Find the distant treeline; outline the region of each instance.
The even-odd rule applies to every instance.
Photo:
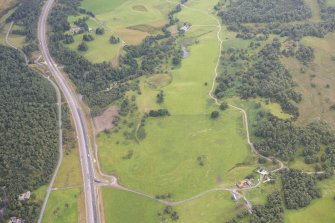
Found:
[[[28,201],[18,201],[18,195],[27,191],[32,191],[47,183],[50,177],[53,172],[58,155],[58,131],[57,120],[56,97],[55,93],[49,83],[43,78],[39,76],[24,64],[24,60],[18,52],[12,49],[0,45],[0,151],[0,207],[4,212],[0,211],[0,222],[2,222],[10,217],[17,217],[25,219],[28,222],[36,222],[40,207],[40,202],[36,201],[34,194]]]

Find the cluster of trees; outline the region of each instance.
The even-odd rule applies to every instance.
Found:
[[[308,206],[312,200],[321,197],[321,192],[316,186],[316,181],[312,175],[309,175],[299,170],[289,169],[291,170],[286,170],[282,173],[281,177],[282,181],[282,188],[283,188],[285,204],[288,209],[297,209]]]
[[[303,0],[289,0],[291,1],[279,0],[274,1],[268,0],[255,0],[249,1],[237,0],[239,1],[234,1],[227,7],[223,9],[222,4],[218,4],[215,8],[218,12],[218,14],[227,25],[228,23],[228,29],[232,31],[239,32],[238,35],[239,38],[249,39],[254,38],[259,34],[263,34],[267,35],[271,33],[296,39],[299,39],[306,36],[324,37],[327,33],[335,31],[335,7],[328,6],[325,0],[318,0],[322,21],[317,23],[308,21],[306,20],[311,17],[311,10],[305,5]],[[251,23],[266,23],[259,26],[252,26],[244,25],[241,23]],[[305,21],[301,23],[288,23],[298,20]]]
[[[151,117],[159,117],[170,116],[170,114],[168,110],[166,109],[159,109],[157,110],[152,110],[147,114]]]
[[[113,35],[112,35],[109,40],[110,43],[113,44],[118,44],[120,42],[120,38]]]
[[[10,48],[0,46],[0,101],[1,105],[0,110],[0,186],[7,199],[1,200],[0,209],[5,211],[0,213],[0,222],[13,216],[25,219],[28,222],[36,222],[40,207],[40,202],[36,200],[33,195],[28,201],[18,201],[18,195],[29,190],[32,191],[48,182],[53,172],[58,155],[58,133],[57,118],[56,95],[49,83],[26,66],[22,57],[18,52]]]
[[[164,92],[161,90],[156,96],[156,101],[158,104],[162,104],[164,101]]]
[[[59,0],[52,11],[49,22],[53,32],[50,38],[50,45],[53,56],[57,59],[59,63],[63,64],[65,72],[67,73],[91,108],[92,115],[98,115],[105,107],[123,96],[125,91],[129,89],[129,85],[123,83],[129,80],[140,76],[144,74],[150,74],[158,72],[162,69],[162,65],[172,62],[172,58],[183,54],[180,48],[176,43],[176,39],[166,34],[147,37],[142,44],[135,46],[128,45],[124,47],[125,54],[120,59],[120,64],[118,68],[114,68],[110,63],[106,63],[93,64],[83,57],[64,47],[61,42],[66,39],[64,33],[71,28],[67,21],[68,15],[79,14],[80,0]],[[111,84],[116,82],[120,83],[118,88],[107,90]],[[79,48],[84,51],[88,48],[84,43]]]
[[[319,122],[312,122],[304,126],[297,126],[293,124],[291,120],[281,120],[268,113],[263,112],[259,112],[256,121],[254,134],[256,137],[255,147],[259,152],[265,156],[274,156],[284,160],[289,160],[293,159],[299,146],[303,148],[303,149],[300,155],[304,157],[306,164],[315,164],[316,171],[325,171],[325,174],[319,174],[319,179],[326,178],[332,175],[335,164],[331,155],[333,151],[331,148],[333,148],[335,144],[335,132],[327,123],[318,121]],[[323,152],[321,156],[317,154],[321,151],[321,145],[327,146],[327,149]]]
[[[311,62],[314,58],[314,51],[312,47],[306,46],[301,44],[298,49],[296,53],[296,58],[302,62],[306,63]]]
[[[173,221],[177,221],[179,220],[179,216],[177,212],[174,210],[172,206],[167,206],[163,209],[164,210],[157,213],[159,217],[161,222],[165,222],[169,219]]]
[[[13,22],[19,26],[23,28],[21,29],[13,30],[12,33],[20,35],[25,35],[26,43],[22,50],[29,56],[30,56],[32,52],[38,50],[37,35],[37,24],[40,13],[40,7],[43,0],[26,0],[20,2],[15,10],[6,20],[6,22]]]
[[[277,21],[284,22],[297,21],[304,20],[312,16],[311,9],[305,5],[304,0],[253,0],[248,1],[240,0],[236,1],[231,1],[226,11],[220,11],[218,14],[222,19],[225,23],[257,23],[272,22]]]
[[[279,103],[284,111],[293,115],[296,117],[299,115],[298,108],[290,101],[293,101],[297,103],[301,101],[301,95],[297,93],[292,89],[295,84],[292,79],[291,75],[285,67],[281,64],[280,59],[281,51],[280,53],[281,43],[275,39],[271,44],[267,44],[263,49],[259,51],[256,62],[251,66],[247,66],[245,70],[235,72],[235,75],[225,73],[217,79],[218,85],[214,92],[216,97],[220,98],[224,97],[226,92],[235,87],[238,94],[245,99],[259,96]],[[231,54],[230,60],[236,60],[235,56]]]
[[[250,221],[252,223],[268,223],[272,222],[275,223],[279,223],[283,222],[283,212],[284,214],[283,200],[281,195],[280,192],[274,192],[269,195],[268,196],[267,200],[267,204],[263,205],[254,206]]]

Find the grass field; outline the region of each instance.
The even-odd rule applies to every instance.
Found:
[[[53,191],[51,192],[50,196],[43,219],[43,222],[54,223],[59,223],[68,222],[70,223],[81,222],[78,215],[78,204],[80,200],[81,192],[81,188],[72,188],[74,189],[69,189]]]
[[[163,0],[149,0],[125,1],[117,0],[113,1],[101,0],[95,1],[85,0],[82,4],[83,7],[95,13],[96,19],[90,18],[87,22],[90,28],[94,29],[98,27],[104,27],[106,31],[105,35],[99,36],[93,34],[95,40],[88,43],[89,50],[85,52],[78,52],[92,62],[101,62],[105,61],[115,63],[120,52],[121,44],[112,45],[108,42],[111,35],[115,35],[119,37],[127,44],[137,45],[141,43],[144,38],[150,34],[156,33],[167,22],[166,15],[171,7]],[[78,45],[82,42],[82,35],[75,35],[75,42],[67,46],[71,49],[77,50]],[[80,17],[70,17],[68,22],[72,23]]]
[[[165,206],[159,202],[134,194],[110,188],[103,188],[104,204],[106,219],[106,223],[112,222],[115,223],[134,222],[139,223],[151,223],[162,222],[158,216],[158,212],[161,212]],[[178,222],[204,223],[203,222],[209,223],[224,222],[228,220],[244,208],[241,203],[232,201],[228,192],[215,192],[193,201],[175,206],[173,209],[178,212],[179,218]],[[171,219],[163,222],[173,222]]]
[[[62,222],[85,222],[85,207],[83,201],[84,194],[81,191],[82,185],[82,181],[81,168],[79,158],[79,152],[77,148],[73,148],[69,154],[64,156],[62,164],[60,168],[54,184],[53,188],[57,188],[57,190],[52,191],[49,198],[43,218],[43,222],[61,223]]]
[[[327,0],[326,3],[327,1],[327,5],[331,6],[335,6],[335,0]]]
[[[250,173],[256,166],[250,165],[251,154],[246,142],[241,113],[232,109],[221,112],[220,117],[214,121],[210,119],[210,113],[218,108],[208,96],[214,74],[214,70],[219,53],[219,46],[216,35],[217,27],[209,26],[202,26],[203,24],[216,25],[215,21],[207,15],[190,10],[183,10],[178,16],[180,20],[191,22],[195,26],[186,34],[186,38],[196,38],[200,43],[189,46],[190,56],[184,59],[181,67],[171,71],[172,82],[162,88],[165,98],[162,108],[168,109],[172,116],[163,118],[148,118],[145,127],[147,137],[139,143],[131,140],[126,140],[123,134],[128,129],[127,125],[121,125],[121,130],[117,133],[108,134],[104,133],[99,135],[98,142],[101,162],[104,171],[115,174],[120,177],[120,182],[129,187],[155,195],[169,193],[173,194],[171,199],[176,200],[189,197],[198,193],[220,185],[230,185],[243,178]],[[154,81],[152,76],[141,81],[141,95],[137,97],[137,103],[140,113],[161,107],[155,102],[158,91],[146,83]],[[195,2],[191,4],[197,8],[209,8],[213,6],[206,2]],[[201,167],[197,161],[198,157],[205,157],[205,165]],[[134,152],[131,159],[123,159],[130,151]]]
[[[104,199],[104,203],[105,215],[106,223],[122,223],[126,222],[147,223],[154,223],[159,222],[159,219],[157,213],[164,205],[156,201],[138,195],[123,191],[115,189],[109,188],[102,188],[102,192]]]

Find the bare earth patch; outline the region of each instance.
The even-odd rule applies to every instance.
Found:
[[[101,115],[94,118],[93,120],[95,128],[97,133],[101,132],[105,130],[111,129],[114,127],[113,122],[114,119],[117,115],[118,117],[118,109],[116,106],[112,106],[104,111]]]
[[[141,44],[144,39],[149,35],[149,33],[136,30],[129,29],[123,28],[115,30],[114,30],[117,35],[121,37],[121,39],[125,41],[127,43],[125,44],[136,45]]]
[[[138,11],[147,12],[148,11],[146,7],[142,5],[136,5],[132,7],[133,10]]]

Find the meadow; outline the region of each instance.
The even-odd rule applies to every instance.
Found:
[[[215,24],[212,18],[206,15],[196,14],[190,10],[184,10],[177,16],[183,21],[191,22],[195,27],[186,34],[186,38],[196,38],[200,43],[189,46],[190,56],[184,59],[181,67],[171,71],[172,83],[159,89],[164,91],[165,98],[162,106],[155,103],[158,91],[147,84],[154,77],[142,78],[140,86],[142,94],[136,97],[138,109],[141,114],[152,109],[167,108],[172,116],[161,118],[148,118],[145,125],[146,138],[139,143],[133,140],[126,140],[123,133],[128,129],[128,125],[121,125],[118,133],[103,133],[98,137],[99,153],[103,170],[108,173],[112,173],[118,176],[121,183],[131,188],[155,195],[171,193],[173,200],[180,200],[217,186],[231,185],[248,174],[256,167],[252,166],[241,171],[235,170],[250,164],[251,153],[246,143],[241,113],[233,109],[229,109],[220,113],[220,117],[216,120],[210,120],[210,113],[215,110],[220,110],[208,96],[214,74],[214,70],[219,52],[219,46],[216,36],[216,27],[208,26],[197,26],[197,24]],[[205,157],[205,163],[202,167],[197,160],[200,157]],[[125,159],[130,150],[133,156],[129,159]],[[204,7],[202,1],[198,7]]]
[[[141,196],[116,189],[110,188],[103,188],[104,204],[106,219],[106,223],[112,222],[115,223],[131,222],[146,223],[151,223],[162,222],[160,216],[159,218],[158,213],[163,211],[165,205],[153,200]],[[173,210],[177,212],[179,217],[179,222],[189,222],[200,223],[204,222],[211,223],[226,221],[233,217],[234,215],[243,209],[243,205],[239,202],[232,201],[228,192],[216,192],[186,203],[173,206]],[[175,222],[168,218],[165,222]]]

